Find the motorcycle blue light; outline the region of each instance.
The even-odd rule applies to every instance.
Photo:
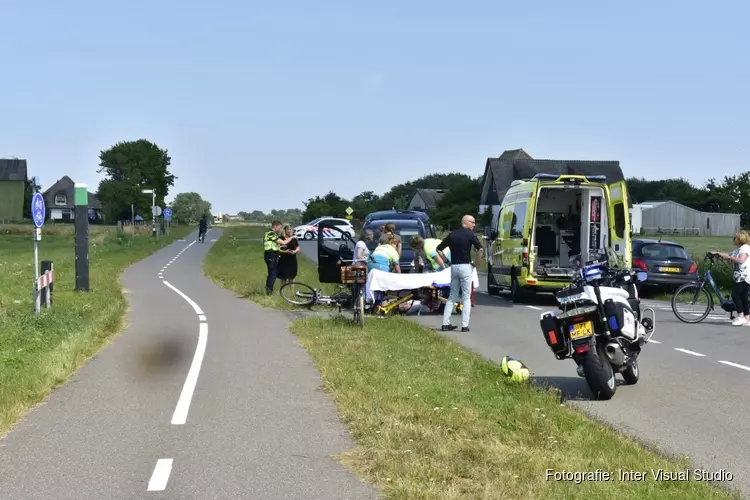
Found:
[[[618,330],[619,326],[617,322],[617,318],[614,316],[609,316],[608,320],[610,329],[614,330]]]
[[[587,276],[592,276],[596,275],[601,274],[601,270],[597,267],[596,267],[585,270],[585,274]]]

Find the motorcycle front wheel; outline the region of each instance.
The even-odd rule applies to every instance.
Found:
[[[616,383],[615,374],[604,350],[604,345],[597,344],[596,349],[589,350],[586,354],[582,362],[587,383],[595,398],[599,400],[608,400],[612,398],[616,391]]]

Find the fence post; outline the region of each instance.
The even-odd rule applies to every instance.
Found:
[[[49,306],[52,302],[53,287],[53,283],[50,283],[49,285],[41,290],[42,296],[41,300],[44,300]],[[54,270],[53,261],[47,260],[43,260],[41,263],[40,275],[44,275],[46,271],[50,271]]]

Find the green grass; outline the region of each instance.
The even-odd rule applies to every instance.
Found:
[[[30,226],[0,226],[0,434],[6,432],[28,409],[41,402],[55,385],[62,383],[119,331],[127,303],[120,286],[119,275],[125,268],[178,238],[190,233],[191,228],[172,228],[168,237],[160,236],[157,242],[150,235],[150,226],[132,237],[132,233],[118,234],[114,228],[92,225],[90,229],[90,292],[75,292],[73,225],[59,225],[45,228],[39,246],[39,260],[53,260],[56,275],[52,307],[48,311],[43,303],[41,315],[35,316],[32,285],[34,277],[33,254]]]
[[[213,282],[265,307],[290,310],[299,308],[283,300],[278,292],[282,284],[281,280],[276,281],[274,294],[270,296],[265,294],[266,265],[263,259],[262,236],[269,229],[258,227],[237,225],[226,228],[221,237],[212,247],[203,265],[204,272]],[[323,289],[326,294],[334,291],[335,285],[321,285],[317,277],[317,269],[309,259],[298,252],[298,274],[294,281],[302,282],[314,288]]]
[[[575,498],[600,499],[719,499],[740,497],[695,481],[630,481],[584,482],[579,485],[545,479],[547,468],[576,472],[632,470],[646,471],[661,469],[679,472],[690,467],[686,456],[682,460],[666,458],[646,450],[627,437],[586,417],[583,413],[561,404],[558,392],[524,383],[512,383],[494,364],[413,321],[399,317],[378,320],[367,318],[364,330],[352,324],[349,318],[300,318],[290,326],[312,358],[355,441],[355,447],[337,458],[362,478],[373,483],[390,499],[504,499],[508,498],[551,499]],[[218,282],[237,292],[254,291],[245,295],[269,306],[288,306],[261,293],[265,270],[259,249],[232,240],[245,234],[239,228],[221,237],[208,256],[204,270]],[[300,258],[300,268],[305,274],[314,272],[313,265]]]

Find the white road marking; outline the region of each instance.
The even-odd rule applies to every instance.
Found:
[[[690,354],[695,356],[704,357],[705,355],[703,354],[688,350],[681,348],[673,348],[677,351],[684,352],[682,353]]]
[[[195,354],[190,368],[171,422],[174,425],[180,425],[185,424],[189,408],[197,381],[200,369],[205,352],[207,340],[208,326],[206,322],[199,323],[199,339]]]
[[[544,309],[536,306],[528,305],[525,307],[536,310],[540,310],[540,311]]]
[[[162,280],[163,283],[174,291],[190,304],[193,308],[196,314],[200,315],[204,314],[201,308],[195,302],[182,292],[165,280]]]
[[[173,459],[159,459],[156,464],[148,485],[147,491],[161,491],[165,490],[172,469]]]
[[[719,360],[718,362],[726,365],[731,366],[749,371],[750,371],[750,367],[743,365],[727,361]]]
[[[657,340],[649,340],[648,343],[662,344],[661,343],[661,342]]]
[[[206,316],[204,315],[199,315],[199,321],[200,321],[204,322],[208,320],[206,320]]]

